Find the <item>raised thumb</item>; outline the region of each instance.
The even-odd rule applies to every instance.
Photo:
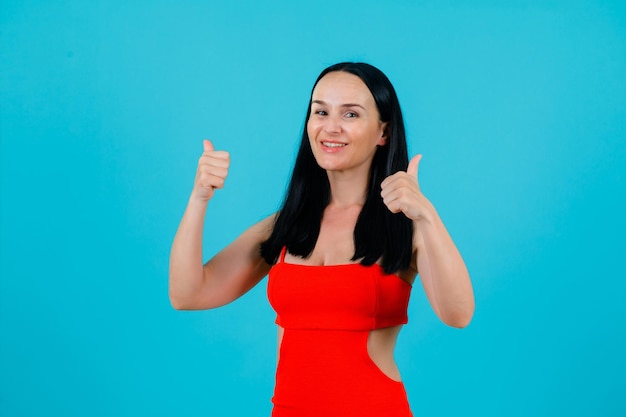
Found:
[[[203,142],[204,150],[204,152],[209,152],[214,150],[214,146],[213,145],[210,141],[205,139]]]
[[[413,157],[410,161],[406,172],[412,176],[416,178],[417,178],[418,174],[419,161],[420,163],[422,156],[423,155],[419,154]]]

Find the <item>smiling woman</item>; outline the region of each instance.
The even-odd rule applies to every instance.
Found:
[[[312,150],[318,164],[331,175],[334,171],[339,171],[343,174],[350,172],[359,178],[367,179],[372,159],[378,147],[386,143],[386,123],[382,123],[373,97],[364,83],[358,76],[345,72],[332,72],[319,81],[313,92],[313,98],[311,104],[311,116],[307,124],[307,129]]]
[[[224,305],[243,295],[269,273],[268,297],[277,314],[279,354],[272,417],[325,417],[411,416],[407,396],[393,354],[398,333],[407,320],[407,308],[413,283],[418,273],[433,309],[448,326],[463,327],[469,323],[474,309],[473,291],[465,264],[432,204],[421,193],[418,182],[419,154],[409,162],[402,115],[394,88],[382,72],[365,63],[341,63],[325,69],[314,84],[306,117],[306,125],[285,200],[278,213],[253,226],[206,263],[202,264],[202,232],[207,205],[217,189],[223,187],[230,163],[229,153],[215,150],[210,141],[205,141],[192,194],[172,247],[170,265],[170,300],[176,309],[206,309]]]

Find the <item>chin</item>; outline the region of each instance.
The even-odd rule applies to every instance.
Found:
[[[319,158],[315,157],[316,161],[319,167],[325,170],[331,170],[329,171],[337,170],[341,168],[341,164],[337,161],[328,160],[328,158]]]
[[[335,163],[321,162],[323,163],[318,162],[318,164],[323,170],[328,171],[340,171],[344,169],[342,165],[340,164]]]

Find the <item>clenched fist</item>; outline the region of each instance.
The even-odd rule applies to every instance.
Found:
[[[228,152],[224,151],[215,151],[212,143],[208,140],[203,141],[204,151],[199,160],[194,186],[192,197],[204,201],[208,201],[213,197],[215,189],[223,188],[225,180],[228,174],[228,170],[230,163],[230,156]]]

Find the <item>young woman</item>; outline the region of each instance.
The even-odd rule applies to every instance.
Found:
[[[279,212],[255,225],[203,265],[202,236],[207,205],[217,189],[223,187],[229,165],[229,154],[215,149],[208,140],[204,144],[191,197],[172,246],[170,265],[170,300],[176,309],[205,309],[219,307],[240,297],[269,273],[268,297],[277,314],[279,356],[272,417],[326,417],[411,416],[406,393],[393,357],[397,335],[407,320],[406,312],[411,288],[418,273],[431,306],[442,321],[453,327],[465,327],[472,318],[474,307],[473,292],[466,265],[432,204],[422,195],[418,183],[419,154],[408,161],[404,124],[395,90],[383,72],[365,63],[340,63],[323,70],[313,87],[301,143],[287,194]]]

